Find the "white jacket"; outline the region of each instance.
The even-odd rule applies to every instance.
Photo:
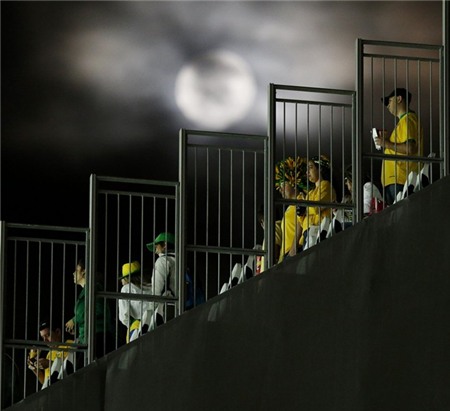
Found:
[[[143,301],[127,299],[119,299],[119,319],[126,327],[130,327],[130,317],[137,319],[142,319],[146,312],[152,308],[150,301]],[[150,286],[143,285],[142,289],[133,283],[129,283],[122,286],[121,291],[122,293],[143,294],[152,294],[152,290]]]

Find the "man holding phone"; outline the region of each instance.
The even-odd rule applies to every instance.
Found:
[[[384,104],[392,115],[396,117],[396,126],[388,139],[386,131],[378,131],[378,138],[374,138],[375,144],[381,146],[384,150],[384,154],[390,155],[407,156],[423,156],[423,131],[416,113],[409,108],[411,101],[411,93],[403,88],[396,88],[387,96],[381,99]],[[397,159],[387,159],[383,161],[382,167],[381,182],[384,188],[386,204],[390,205],[394,203],[398,192],[401,192],[410,172],[413,171],[418,172],[418,162],[404,161]]]

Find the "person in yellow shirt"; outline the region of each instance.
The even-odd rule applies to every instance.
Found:
[[[398,119],[396,126],[388,139],[386,131],[379,131],[378,138],[375,138],[375,144],[381,146],[384,150],[384,154],[391,155],[401,155],[406,156],[423,155],[423,131],[416,113],[410,110],[409,106],[411,102],[411,93],[403,88],[398,88],[382,99],[389,112]],[[411,171],[417,172],[420,165],[416,162],[386,159],[382,162],[381,182],[384,187],[386,204],[390,205],[394,203],[397,193],[403,190],[403,187]]]
[[[307,163],[304,158],[298,157],[295,160],[289,156],[287,159],[280,162],[276,165],[275,174],[275,186],[285,200],[292,200],[303,199],[307,184],[307,178],[306,173]],[[281,243],[278,263],[281,263],[289,253],[296,235],[297,228],[303,220],[303,217],[297,215],[295,204],[291,204],[285,210],[280,224],[281,230]]]
[[[304,196],[305,200],[317,202],[336,202],[336,193],[331,182],[331,172],[330,161],[325,155],[318,157],[312,157],[308,163],[307,176],[313,188]],[[289,252],[289,256],[295,256],[297,251],[301,251],[311,226],[320,226],[322,220],[326,217],[332,218],[332,208],[328,207],[314,206],[307,206],[305,210],[303,207],[297,207],[297,213],[303,217],[298,221],[296,231],[296,236]]]

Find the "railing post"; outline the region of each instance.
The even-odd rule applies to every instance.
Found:
[[[4,346],[3,347],[4,335],[3,331],[4,329],[4,315],[5,311],[4,302],[4,283],[5,261],[5,242],[6,224],[4,221],[0,221],[0,409],[3,404],[3,388],[4,384],[3,377],[3,368]]]
[[[275,115],[276,109],[275,105],[276,89],[275,84],[269,84],[268,103],[269,104],[268,111],[269,111],[268,116],[269,121],[268,126],[268,140],[265,152],[265,158],[267,165],[266,179],[264,187],[266,191],[264,196],[265,200],[264,209],[264,231],[265,247],[266,257],[264,270],[274,266],[275,223],[274,218],[274,210],[275,206],[274,201],[274,170],[275,166],[274,162],[275,156],[275,145],[276,123]]]
[[[179,134],[179,188],[178,192],[179,214],[178,237],[176,240],[178,244],[178,250],[179,276],[180,280],[179,287],[179,306],[180,314],[184,313],[184,276],[186,252],[186,242],[185,238],[186,222],[185,223],[186,209],[185,193],[186,187],[185,167],[186,157],[186,133],[184,129],[180,129]]]
[[[450,137],[450,58],[450,54],[448,50],[450,46],[450,30],[448,26],[450,23],[450,6],[448,0],[443,0],[443,13],[442,11],[443,19],[442,25],[443,29],[443,87],[441,87],[443,94],[443,139],[444,165],[444,175],[447,176],[450,174],[450,145],[448,141]]]
[[[363,108],[364,97],[363,93],[364,85],[363,50],[364,44],[362,39],[357,39],[356,49],[357,61],[357,65],[356,70],[357,74],[356,95],[356,132],[354,136],[354,141],[352,141],[352,161],[354,169],[352,177],[353,179],[352,188],[354,192],[354,196],[353,200],[355,201],[356,222],[361,222],[363,215],[363,204],[362,181],[361,175],[362,169],[362,146],[363,130],[362,130],[364,119],[363,120],[364,106]]]
[[[96,237],[96,193],[97,189],[96,184],[97,182],[95,173],[90,175],[90,192],[89,215],[89,234],[90,238],[88,250],[86,254],[86,273],[88,281],[86,282],[87,290],[85,297],[88,302],[87,307],[85,307],[85,328],[88,332],[87,345],[88,343],[87,358],[88,364],[92,362],[94,358],[95,317],[95,283],[96,263],[95,259]]]

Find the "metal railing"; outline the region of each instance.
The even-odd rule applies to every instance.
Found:
[[[41,385],[36,375],[29,371],[27,361],[29,354],[33,350],[45,358],[45,353],[68,351],[76,351],[82,359],[89,350],[88,345],[72,343],[64,343],[65,348],[60,347],[62,341],[76,340],[77,336],[68,335],[65,331],[65,322],[73,315],[76,293],[72,274],[79,258],[84,255],[89,246],[89,229],[17,224],[1,222],[1,253],[0,294],[1,300],[0,331],[0,363],[2,371],[0,382],[2,389],[1,407],[8,406],[40,389]],[[50,330],[59,330],[59,341],[45,342],[40,337],[40,323],[48,321]],[[88,260],[85,267],[89,270]]]
[[[359,176],[368,174],[371,180],[379,184],[385,198],[385,188],[382,183],[382,173],[389,174],[384,171],[389,162],[396,165],[393,167],[395,175],[390,179],[406,190],[397,196],[396,201],[445,175],[448,168],[447,147],[448,142],[445,136],[445,110],[443,46],[435,45],[389,42],[358,39],[357,46],[358,135],[358,164]],[[397,148],[397,143],[400,139],[400,130],[398,139],[396,131],[389,137],[392,130],[397,130],[401,116],[391,114],[382,101],[384,97],[401,88],[407,89],[406,98],[408,117],[412,112],[417,120],[417,130],[408,139],[417,140],[417,151],[408,155],[402,154]],[[387,153],[377,149],[374,145],[371,132],[374,129],[387,131],[387,136],[391,141],[396,140],[394,148]],[[420,177],[420,170],[427,172],[426,184]],[[404,185],[411,186],[409,190]]]
[[[128,305],[133,301],[141,301],[141,307],[144,302],[150,302],[154,309],[158,304],[163,304],[164,322],[183,312],[184,290],[184,274],[179,263],[179,214],[179,184],[175,182],[107,177],[91,175],[91,186],[90,224],[91,234],[91,262],[94,273],[91,286],[93,291],[95,283],[100,284],[100,290],[94,297],[103,299],[105,304],[109,304],[114,319],[113,330],[115,348],[126,342],[129,331],[119,320],[119,301],[127,297]],[[175,239],[174,244],[169,245],[175,258],[174,279],[169,276],[165,279],[164,289],[169,289],[169,283],[175,282],[175,289],[172,296],[155,295],[155,282],[151,285],[155,263],[158,257],[152,252],[148,250],[146,245],[153,242],[158,235],[166,232],[171,233]],[[140,279],[136,285],[141,289],[147,288],[148,292],[133,294],[121,292],[120,279],[123,265],[134,261],[140,262]],[[90,313],[92,318],[96,314],[93,308]],[[151,324],[151,329],[156,324]]]
[[[255,275],[255,258],[266,255],[264,251],[254,247],[261,243],[265,237],[258,222],[258,208],[261,207],[263,213],[268,213],[267,193],[268,167],[269,155],[266,136],[221,133],[204,131],[180,130],[180,150],[179,177],[181,188],[181,219],[184,223],[181,229],[181,249],[180,264],[191,271],[196,289],[201,288],[207,299],[219,294],[224,284],[228,284],[233,270],[237,263],[241,268],[247,264]]]
[[[346,204],[342,202],[346,188],[344,181],[344,171],[347,166],[355,168],[356,162],[356,95],[354,91],[272,84],[269,87],[269,128],[268,132],[272,155],[270,162],[269,193],[271,205],[272,221],[281,220],[281,258],[291,250],[291,244],[285,244],[289,238],[287,225],[292,217],[288,217],[290,207],[306,208],[306,215],[297,218],[309,219],[308,211],[317,206],[320,220],[323,224],[325,216],[331,220],[325,229],[327,237],[334,234],[333,221],[338,210],[345,211],[350,218],[349,223],[353,224],[361,218],[360,204],[356,201],[358,187],[354,186],[353,192]],[[294,197],[289,199],[276,197],[274,187],[275,179],[281,177],[275,175],[275,166],[287,158],[300,159],[305,166],[296,170],[298,174],[297,181],[302,179],[302,188],[297,190]],[[325,156],[329,162],[329,180],[333,193],[319,201],[310,201],[311,191],[317,187],[307,176],[308,165],[315,159]],[[275,241],[274,224],[271,224],[270,238]],[[320,235],[316,240],[320,242]],[[334,209],[333,214],[329,209]],[[298,230],[295,226],[296,235]],[[274,250],[273,245],[270,250]]]

